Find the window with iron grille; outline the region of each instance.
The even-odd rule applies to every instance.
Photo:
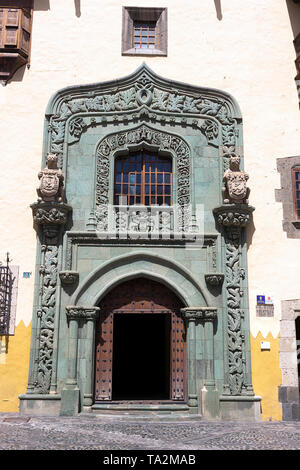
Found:
[[[7,260],[5,265],[0,265],[0,335],[7,335],[9,330],[10,316],[11,295],[12,287],[12,277],[8,262],[10,261],[7,255]]]
[[[130,7],[123,7],[122,38],[122,55],[148,55],[167,56],[167,8],[152,8]]]
[[[300,220],[300,167],[299,167],[292,169],[293,192],[294,200],[294,206],[295,214],[297,219]]]
[[[143,49],[155,49],[156,31],[156,22],[141,22],[135,21],[134,23],[133,32],[134,36],[133,37],[133,47]]]
[[[283,229],[287,234],[287,238],[300,238],[300,156],[293,156],[291,157],[277,158],[277,169],[280,174],[280,188],[275,190],[275,195],[276,201],[282,203],[283,215],[283,219],[282,223]]]
[[[160,156],[146,151],[139,151],[124,157],[119,157],[115,160],[114,205],[135,205],[140,204],[148,206],[155,205],[172,205],[172,163],[169,158]]]

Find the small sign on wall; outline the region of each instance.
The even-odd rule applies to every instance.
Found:
[[[257,305],[268,305],[272,304],[273,306],[273,300],[271,296],[262,295],[258,295],[256,296],[257,300]]]
[[[32,273],[30,272],[23,272],[23,278],[30,278]]]
[[[257,295],[256,298],[256,316],[261,317],[273,317],[274,315],[274,309],[273,300],[271,296],[261,295]]]
[[[264,305],[265,303],[265,296],[263,295],[258,295],[256,296],[257,300],[257,305]]]

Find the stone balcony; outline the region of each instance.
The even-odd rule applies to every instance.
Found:
[[[194,239],[198,237],[202,234],[198,225],[193,222],[194,218],[190,206],[183,208],[179,206],[153,206],[133,205],[129,206],[121,205],[108,205],[100,212],[92,212],[86,225],[88,231],[96,231],[98,236],[103,238],[140,239]]]

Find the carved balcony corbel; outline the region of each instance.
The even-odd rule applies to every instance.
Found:
[[[209,273],[205,274],[205,279],[206,283],[212,286],[221,286],[223,282],[224,278],[224,274],[222,273]]]
[[[68,287],[69,286],[74,285],[78,282],[79,276],[79,272],[75,271],[65,270],[67,271],[61,271],[60,270],[59,275],[61,282],[61,283],[64,287]]]
[[[246,204],[225,204],[212,210],[218,224],[225,227],[232,227],[241,228],[247,226],[250,220],[252,212],[256,209],[255,208]]]
[[[71,206],[64,203],[60,203],[53,201],[47,202],[41,201],[32,204],[30,206],[32,210],[34,223],[42,228],[42,232],[44,236],[46,244],[56,244],[59,232],[61,227],[67,223],[68,213],[72,210]]]

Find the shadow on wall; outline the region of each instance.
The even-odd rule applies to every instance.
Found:
[[[221,0],[214,0],[217,16],[217,19],[221,21],[222,19],[222,15]]]
[[[286,0],[287,7],[291,25],[292,30],[293,34],[293,36],[295,39],[300,32],[300,0]]]
[[[34,10],[37,11],[45,11],[50,10],[50,0],[34,0]],[[81,5],[80,0],[74,0],[75,12],[76,16],[79,17],[81,16]]]
[[[254,224],[253,217],[254,216],[252,216],[246,229],[246,233],[247,249],[248,250],[252,243],[252,239],[256,229]]]
[[[34,0],[34,10],[37,11],[45,11],[50,10],[50,0]]]

